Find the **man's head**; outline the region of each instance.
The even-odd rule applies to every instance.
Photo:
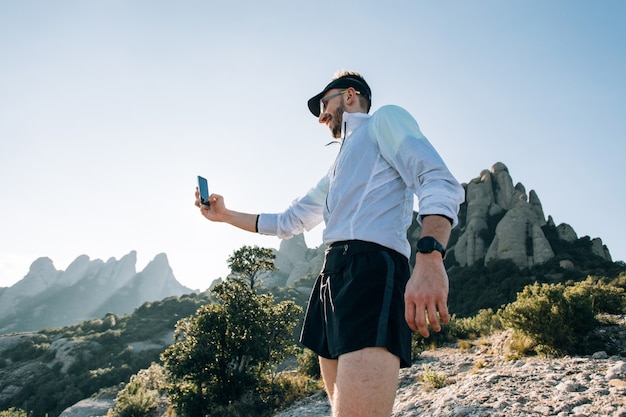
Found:
[[[341,123],[344,112],[361,112],[368,113],[371,107],[371,90],[367,83],[359,73],[343,71],[335,75],[333,79],[320,93],[308,100],[308,106],[313,115],[319,118],[319,122],[328,125],[331,130],[333,137],[338,138],[341,134]]]

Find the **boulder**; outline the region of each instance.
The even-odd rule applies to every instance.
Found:
[[[574,230],[570,225],[565,223],[560,223],[556,228],[559,239],[562,240],[569,242],[573,242],[577,240],[579,238]]]
[[[528,204],[520,204],[509,210],[496,227],[496,233],[485,257],[485,264],[496,259],[511,259],[520,269],[543,263],[554,257],[554,253],[537,220],[535,210]]]

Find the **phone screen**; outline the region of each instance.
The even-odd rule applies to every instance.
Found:
[[[200,199],[201,203],[202,204],[206,206],[210,206],[208,184],[206,179],[200,176],[198,176],[198,186],[200,195]]]

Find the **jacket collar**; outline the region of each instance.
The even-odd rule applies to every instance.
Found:
[[[352,113],[344,112],[342,118],[343,122],[342,125],[343,135],[342,135],[344,139],[352,134],[353,131],[364,122],[369,119],[371,115],[364,113]]]

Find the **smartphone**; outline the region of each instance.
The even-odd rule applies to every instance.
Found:
[[[200,200],[201,204],[207,207],[210,207],[209,196],[209,192],[207,180],[201,176],[198,176],[198,187],[200,195]]]

